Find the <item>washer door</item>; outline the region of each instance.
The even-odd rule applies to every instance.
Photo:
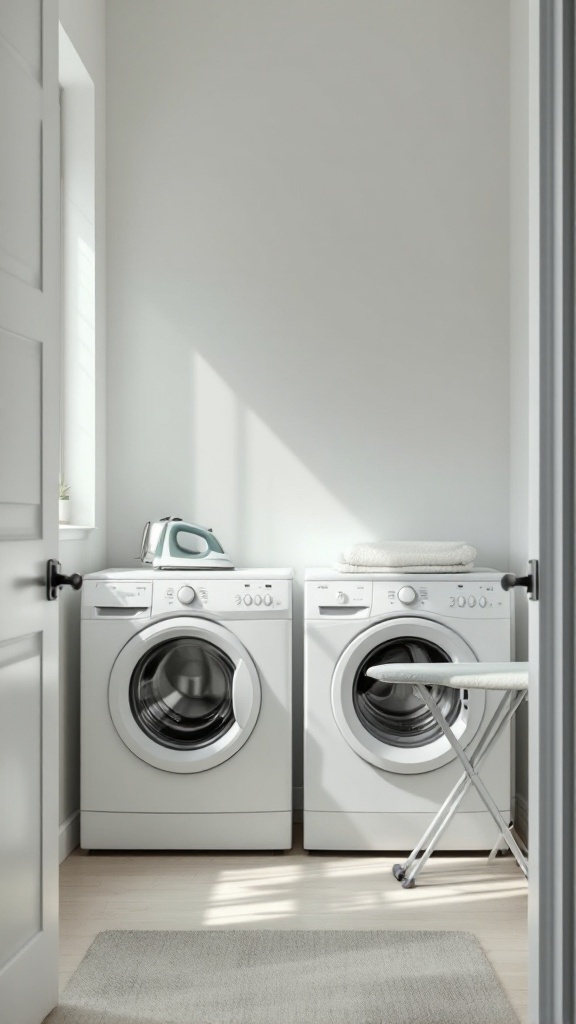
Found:
[[[332,679],[332,708],[339,730],[352,749],[364,759],[380,768],[397,773],[425,773],[456,758],[452,748],[423,701],[407,685],[382,683],[365,675],[368,668],[387,663],[471,662],[478,661],[470,647],[454,632],[441,624],[423,619],[397,618],[372,626],[353,640],[339,659]],[[446,687],[428,687],[456,735],[464,746],[471,742],[481,723],[485,706],[485,691],[456,690]]]
[[[247,651],[235,636],[219,624],[189,617],[159,621],[133,637],[120,652],[112,668],[109,686],[109,708],[117,733],[133,753],[154,767],[177,773],[192,773],[212,768],[233,756],[248,739],[257,721],[261,703],[261,689],[257,670]]]

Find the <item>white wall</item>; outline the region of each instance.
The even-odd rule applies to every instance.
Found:
[[[528,408],[529,266],[528,219],[529,203],[528,177],[529,157],[528,112],[529,4],[524,0],[511,0],[510,101],[510,141],[511,145],[510,178],[510,356],[511,363],[510,386],[510,568],[523,576],[530,554],[528,547],[528,427]],[[515,819],[523,836],[527,837],[528,791],[528,708],[525,704],[518,713],[516,723],[516,802]],[[516,653],[518,661],[528,658],[528,621],[526,592],[521,588],[516,594]]]
[[[106,121],[105,0],[60,0],[60,21],[94,83],[95,99],[96,171],[95,177],[96,299],[95,322],[96,376],[96,528],[77,540],[69,540],[61,531],[59,556],[64,571],[84,573],[103,566],[106,560],[105,481],[106,432],[105,427],[105,341],[106,309],[105,286],[105,127]],[[60,792],[61,854],[65,854],[77,843],[79,794],[79,595],[65,589],[60,596],[60,683],[61,705],[60,724],[61,746]]]
[[[298,579],[297,623],[304,566],[332,563],[344,544],[363,539],[462,538],[478,545],[479,563],[507,567],[509,542],[509,9],[501,0],[243,0],[169,0],[112,0],[107,7],[108,115],[108,553],[111,564],[134,565],[144,520],[174,513],[210,526],[239,565],[294,565]],[[296,686],[299,693],[300,639],[296,637]]]

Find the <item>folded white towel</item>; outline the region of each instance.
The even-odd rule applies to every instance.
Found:
[[[461,567],[460,571],[468,571],[472,568],[477,553],[475,548],[463,542],[399,541],[355,544],[344,550],[340,560],[342,564],[369,569],[377,569],[411,571],[459,571],[453,567]]]
[[[358,565],[347,563],[334,563],[333,568],[337,571],[343,573],[372,573],[372,574],[383,573],[408,574],[406,573],[419,574],[462,573],[473,571],[474,566],[474,562],[454,565],[413,565],[389,567]]]

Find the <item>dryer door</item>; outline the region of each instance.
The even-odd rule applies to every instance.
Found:
[[[338,726],[347,743],[364,759],[380,768],[399,773],[423,773],[437,768],[455,758],[454,752],[425,704],[408,686],[381,683],[365,675],[368,668],[385,663],[474,662],[478,660],[469,646],[455,632],[440,624],[427,619],[395,618],[370,627],[351,642],[337,662],[332,681],[332,708]],[[430,688],[441,710],[464,747],[470,742],[479,728],[485,710],[485,695],[483,691],[458,690],[437,686]]]
[[[117,732],[132,752],[154,767],[171,772],[188,773],[203,771],[214,767],[232,757],[247,741],[257,721],[261,702],[261,689],[257,670],[249,654],[237,638],[223,626],[206,620],[188,617],[167,619],[152,625],[133,637],[120,652],[112,668],[109,685],[109,708]]]

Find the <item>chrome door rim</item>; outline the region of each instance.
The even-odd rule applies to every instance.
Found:
[[[341,734],[350,747],[367,762],[393,773],[406,774],[426,773],[452,761],[456,756],[444,735],[422,746],[402,747],[383,742],[367,730],[360,720],[354,706],[353,686],[357,671],[366,657],[374,648],[388,640],[407,638],[427,641],[442,649],[452,662],[474,662],[478,660],[474,652],[459,635],[444,625],[433,620],[420,618],[394,618],[372,625],[352,640],[338,660],[332,677],[331,701],[334,717]],[[484,714],[486,699],[484,691],[470,691],[452,728],[462,744],[466,746],[477,732]]]
[[[246,743],[256,724],[261,706],[261,687],[257,670],[251,657],[240,641],[228,629],[216,623],[190,617],[175,617],[149,626],[131,638],[119,653],[112,667],[108,690],[109,709],[117,733],[128,748],[143,761],[158,769],[176,773],[191,773],[204,771],[217,766],[230,758]],[[165,641],[180,638],[196,638],[204,640],[219,648],[233,663],[232,699],[235,721],[226,732],[211,743],[195,749],[176,749],[164,747],[144,732],[134,717],[130,703],[130,683],[135,667],[146,653]]]

